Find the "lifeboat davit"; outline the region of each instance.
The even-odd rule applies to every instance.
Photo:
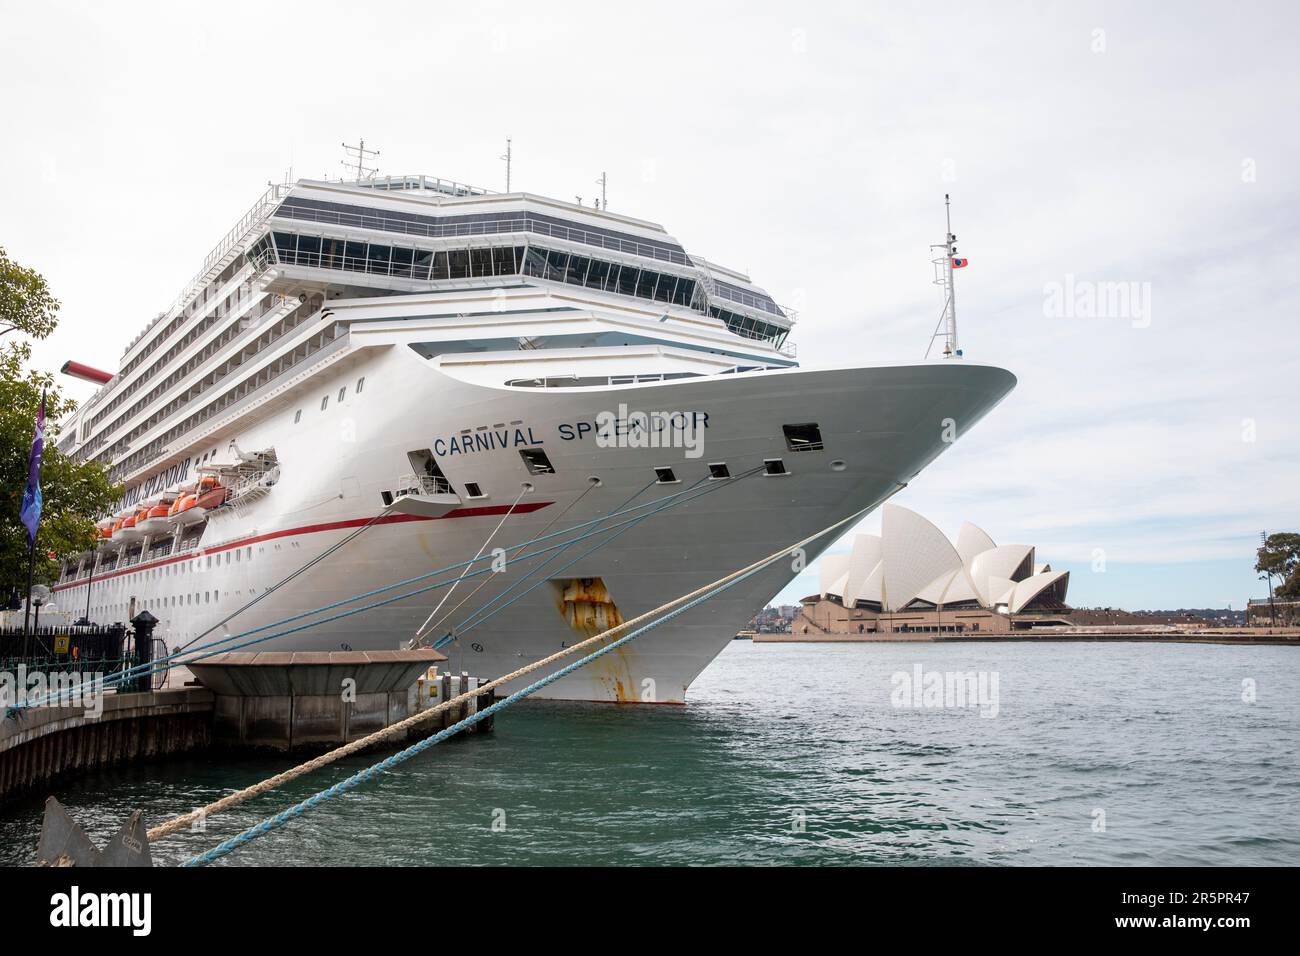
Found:
[[[170,533],[172,524],[169,520],[169,511],[175,499],[169,497],[164,497],[141,512],[141,516],[136,523],[136,528],[142,533],[152,535]]]

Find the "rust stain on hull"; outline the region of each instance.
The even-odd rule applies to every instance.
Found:
[[[556,580],[557,608],[574,632],[584,638],[590,638],[623,623],[624,619],[601,577]],[[619,703],[638,702],[629,662],[621,648],[586,665]]]

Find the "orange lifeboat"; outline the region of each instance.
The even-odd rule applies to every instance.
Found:
[[[99,550],[104,551],[111,550],[112,546],[111,540],[114,527],[116,522],[110,520],[101,522],[97,527],[96,536],[96,544]]]
[[[201,479],[197,493],[197,507],[203,509],[205,513],[221,506],[225,501],[229,490],[214,476],[208,475]]]
[[[127,543],[140,540],[142,534],[137,527],[139,520],[143,513],[143,508],[125,517],[122,521],[120,528],[115,535],[115,540]]]
[[[168,514],[168,521],[179,527],[184,527],[203,519],[205,512],[197,507],[198,496],[190,491],[179,495],[169,509]]]
[[[137,521],[136,527],[142,532],[150,535],[164,533],[169,533],[171,525],[169,521],[169,513],[174,500],[171,496],[164,496],[141,512],[141,516]]]

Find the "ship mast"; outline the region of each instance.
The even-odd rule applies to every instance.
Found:
[[[956,262],[963,261],[957,259],[956,237],[951,230],[950,196],[945,193],[946,231],[944,243],[931,245],[931,250],[944,250],[941,255],[932,260],[935,270],[934,284],[944,291],[945,303],[935,331],[926,350],[927,359],[936,339],[942,337],[945,341],[943,352],[945,358],[961,358],[962,352],[958,343],[955,298],[955,288],[953,274]]]
[[[377,168],[368,167],[366,163],[372,158],[378,158],[380,154],[378,150],[369,149],[365,147],[365,140],[361,138],[358,146],[352,146],[343,142],[342,146],[349,155],[348,159],[343,160],[341,164],[348,168],[354,168],[358,184],[378,172]]]

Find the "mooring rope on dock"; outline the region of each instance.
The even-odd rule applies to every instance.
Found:
[[[441,609],[465,577],[470,567],[481,558],[495,536],[499,532],[520,502],[534,487],[531,482],[524,482],[519,494],[513,503],[481,545],[471,562],[451,585],[425,620],[417,629],[411,643],[411,647],[417,647],[424,636],[425,629]]]
[[[379,511],[374,517],[342,539],[296,569],[291,573],[247,602],[201,633],[178,648],[173,654],[179,654],[228,623],[344,547],[350,542],[384,518],[395,506],[389,504]]]
[[[550,579],[544,578],[528,588],[495,607],[491,605],[503,600],[510,592],[524,583],[538,571],[543,569],[552,561],[563,553],[567,548],[558,551],[539,567],[535,568],[498,595],[473,611],[450,635],[434,645],[435,649],[440,649],[454,639],[470,631],[544,585]],[[559,575],[596,551],[606,546],[647,519],[658,513],[658,509],[646,513],[627,523],[608,538],[600,542],[559,567],[553,574]],[[749,477],[763,470],[761,465],[732,478],[729,485]],[[686,490],[691,490],[708,481],[707,477],[699,480]],[[701,493],[700,497],[715,489],[711,488]],[[569,542],[568,548],[578,542]]]
[[[809,544],[870,512],[880,502],[876,502],[754,563],[603,632],[532,663],[358,741],[351,743],[176,819],[148,831],[151,842],[224,810],[366,747],[379,743],[463,702],[603,642],[620,633],[628,633],[484,709],[306,799],[188,861],[187,866],[204,866],[287,824],[291,820],[393,768],[399,764],[564,677],[763,570],[784,557],[799,552]]]
[[[104,689],[166,670],[173,666],[189,664],[226,651],[236,650],[295,633],[404,600],[444,587],[461,577],[443,581],[335,615],[227,647],[221,646],[289,623],[431,578],[436,575],[464,568],[483,558],[460,562],[364,592],[214,641],[191,652],[177,651],[156,660],[119,671],[96,681],[96,688]],[[596,527],[566,542],[562,542],[522,555],[518,553],[529,546],[659,504],[651,514],[656,514],[682,503],[681,499],[693,490],[687,490],[617,512],[590,519],[549,535],[539,536],[507,549],[517,552],[510,561],[530,561],[546,553],[564,550],[578,542],[617,528],[639,523],[640,517],[628,519],[602,528]],[[10,712],[45,705],[56,699],[56,695],[50,694],[37,700],[18,703],[9,708]],[[492,572],[490,566],[463,576],[473,577]],[[693,500],[716,489],[710,488],[694,494],[686,500]],[[186,652],[194,655],[181,659]]]
[[[545,534],[577,505],[589,493],[602,484],[601,478],[593,476],[588,479],[589,485],[548,523],[534,538]],[[485,577],[474,589],[441,617],[432,627],[428,628],[428,634],[439,630],[444,622],[451,617],[491,581],[491,577]],[[554,558],[549,558],[540,567],[544,567]],[[625,506],[632,499],[628,499],[620,507]]]

